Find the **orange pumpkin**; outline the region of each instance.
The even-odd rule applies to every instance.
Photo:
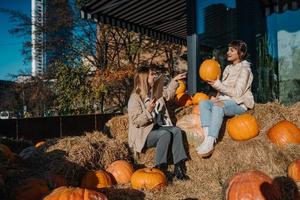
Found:
[[[300,159],[293,161],[288,167],[288,176],[294,180],[296,182],[300,182]]]
[[[107,197],[103,194],[99,192],[92,190],[82,188],[78,188],[68,187],[63,186],[54,190],[42,200],[107,200]]]
[[[200,101],[206,100],[209,99],[209,96],[204,93],[199,92],[199,93],[194,94],[193,99],[192,97],[193,103],[194,105],[198,105]]]
[[[134,172],[131,178],[131,185],[133,189],[146,189],[150,190],[155,189],[159,189],[167,185],[167,181],[166,177],[162,171],[158,169],[154,168],[142,168],[144,169],[140,169]]]
[[[179,93],[181,94],[176,95],[175,100],[177,105],[182,106],[187,106],[192,105],[193,101],[192,103],[192,99],[188,94],[184,93]]]
[[[110,174],[103,170],[99,170],[97,171],[88,171],[84,176],[82,179],[81,183],[81,187],[91,189],[96,189],[110,187],[112,186],[112,182]]]
[[[221,70],[220,65],[216,60],[212,59],[205,59],[207,60],[203,61],[201,65],[200,64],[199,73],[200,77],[205,81],[212,80],[216,80],[221,74]]]
[[[107,172],[111,173],[118,184],[124,184],[129,183],[132,175],[134,171],[133,166],[128,162],[124,160],[119,160],[110,164],[106,170]]]
[[[259,128],[256,119],[252,115],[248,114],[243,114],[234,117],[228,120],[227,125],[227,130],[232,139],[239,141],[243,141],[248,140],[258,135],[259,131]]]
[[[47,142],[43,141],[39,141],[41,142],[36,143],[35,148],[37,148],[45,144]]]
[[[225,185],[225,198],[226,200],[230,200],[253,199],[258,200],[275,199],[273,200],[280,199],[281,194],[278,185],[272,183],[272,179],[268,176],[262,172],[254,170],[250,170],[245,172],[239,173],[230,178]]]
[[[13,192],[12,196],[14,196],[15,200],[39,200],[43,197],[49,193],[49,189],[45,180],[33,178],[29,178],[29,179],[24,180],[24,182],[19,186],[14,189]]]
[[[297,126],[290,122],[286,120],[284,120],[279,122],[270,129],[269,130],[267,135],[271,142],[277,145],[281,146],[289,144],[299,144],[300,142],[300,130]]]
[[[10,149],[10,148],[3,144],[0,144],[0,156],[2,155],[3,157],[9,160],[15,160],[16,156]]]
[[[175,94],[177,95],[183,93],[185,93],[186,89],[186,85],[184,81],[180,80],[178,80],[179,85],[176,90]]]

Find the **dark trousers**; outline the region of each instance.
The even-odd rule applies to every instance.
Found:
[[[156,146],[156,165],[167,163],[167,160],[168,150],[171,145],[172,151],[173,161],[175,164],[182,160],[186,160],[187,159],[187,155],[184,146],[183,142],[181,129],[175,126],[170,126],[166,127],[158,127],[152,130],[147,137],[146,144],[147,148]]]

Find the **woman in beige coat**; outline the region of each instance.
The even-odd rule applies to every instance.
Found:
[[[205,137],[203,142],[197,149],[198,154],[204,157],[210,156],[214,149],[214,144],[218,137],[224,116],[232,116],[241,114],[254,107],[254,99],[251,91],[251,87],[253,76],[250,66],[250,63],[245,60],[247,53],[247,45],[242,41],[236,40],[229,43],[227,54],[227,60],[233,64],[228,65],[223,72],[222,81],[218,79],[207,81],[211,86],[219,92],[219,95],[211,100],[201,101],[199,105],[201,122],[204,132]]]
[[[177,80],[186,78],[186,74],[180,74],[173,78],[166,89],[159,87],[161,81],[156,81],[157,77],[158,77],[156,73],[148,67],[140,67],[135,75],[134,82],[134,88],[130,97],[128,104],[129,128],[129,146],[137,152],[140,152],[145,149],[152,147],[156,147],[156,167],[167,173],[167,156],[169,148],[170,147],[172,151],[173,161],[175,163],[174,174],[178,179],[185,180],[189,178],[186,174],[185,167],[185,163],[187,156],[183,143],[181,129],[173,125],[170,119],[168,111],[165,104],[165,100],[168,101],[174,97],[176,88],[178,87]],[[154,94],[158,94],[161,88],[162,93],[160,96]]]

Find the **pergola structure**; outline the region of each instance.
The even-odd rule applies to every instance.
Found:
[[[163,40],[181,44],[186,44],[188,48],[188,89],[189,93],[194,93],[198,91],[197,84],[199,80],[198,72],[199,60],[197,57],[200,46],[198,36],[196,32],[196,10],[195,6],[197,0],[91,0],[81,7],[81,16],[86,19],[128,29],[128,30],[144,34],[159,40]],[[300,6],[300,0],[260,0],[261,5],[265,10],[265,14],[269,15],[274,12],[282,12],[289,10],[298,9]]]

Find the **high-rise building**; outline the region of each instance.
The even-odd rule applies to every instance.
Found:
[[[53,1],[43,0],[32,0],[32,76],[42,75],[47,72],[51,71],[52,64],[59,60],[65,61],[64,56],[67,56],[72,42],[72,28],[73,24],[72,17],[72,12],[71,7],[68,0],[57,0]]]
[[[32,0],[32,5],[31,3],[32,8],[31,12],[32,18],[32,75],[35,76],[43,74],[46,64],[46,55],[44,51],[44,44],[43,46],[45,36],[43,31],[39,28],[43,27],[45,20],[45,12],[46,8],[45,4],[45,0]]]

